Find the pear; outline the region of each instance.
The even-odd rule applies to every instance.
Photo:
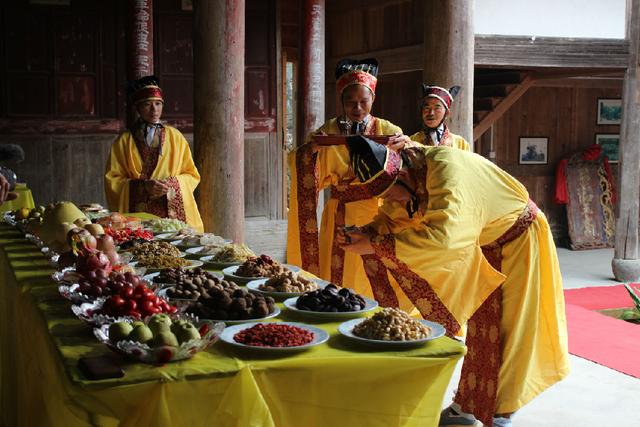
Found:
[[[173,322],[171,326],[171,331],[175,334],[177,335],[182,326],[186,325],[190,325],[192,324],[188,321],[183,319],[178,319]]]
[[[144,322],[139,320],[137,321],[135,321],[131,323],[132,328],[134,328],[141,325],[144,326],[146,326]]]
[[[175,335],[171,331],[167,330],[166,331],[162,331],[157,334],[153,340],[153,347],[169,346],[178,347],[178,341]]]
[[[152,316],[148,323],[148,327],[150,328],[154,335],[157,335],[158,333],[163,331],[170,332],[170,329],[172,322],[169,316],[165,314],[159,314]]]
[[[200,333],[194,325],[188,323],[188,324],[180,326],[176,335],[177,338],[180,343],[181,344],[188,341],[201,338]]]
[[[136,341],[142,343],[146,343],[152,340],[154,336],[150,328],[143,324],[135,327],[133,329],[127,338],[132,341]]]
[[[128,339],[130,333],[132,332],[133,328],[131,324],[126,322],[117,322],[110,325],[109,330],[109,337],[110,341],[114,343],[123,340]]]

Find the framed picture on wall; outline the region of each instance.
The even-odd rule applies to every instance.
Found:
[[[547,164],[548,158],[548,138],[544,137],[521,137],[519,141],[520,142],[519,153],[519,164]]]
[[[618,125],[621,123],[622,111],[622,99],[598,99],[597,110],[597,125]]]
[[[609,163],[619,163],[619,141],[620,137],[619,134],[596,134],[596,143],[601,146],[604,154],[608,157]]]

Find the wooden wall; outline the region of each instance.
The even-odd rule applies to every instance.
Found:
[[[567,222],[565,206],[554,204],[553,199],[555,188],[555,169],[560,160],[572,154],[583,150],[594,143],[596,134],[604,133],[619,134],[620,125],[596,125],[597,104],[598,98],[620,98],[622,93],[622,79],[616,84],[606,83],[607,88],[586,87],[579,82],[565,80],[564,86],[542,87],[534,87],[529,89],[494,126],[493,135],[497,164],[506,170],[526,185],[531,197],[545,212],[557,239],[564,239],[567,235]],[[522,165],[518,163],[519,149],[519,140],[521,136],[548,137],[548,163],[544,165]],[[617,174],[617,165],[613,164],[612,171]]]

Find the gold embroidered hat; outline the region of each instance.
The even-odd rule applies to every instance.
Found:
[[[369,58],[361,60],[356,60],[347,58],[339,61],[336,67],[336,85],[337,93],[341,96],[344,90],[348,87],[357,84],[367,87],[374,95],[377,84],[378,62],[375,58]]]
[[[426,98],[435,98],[441,101],[448,111],[450,109],[451,105],[455,97],[459,92],[461,88],[460,86],[453,86],[448,90],[442,87],[437,86],[433,86],[422,83],[422,96],[423,100]]]
[[[141,102],[151,100],[158,100],[164,102],[162,90],[159,85],[159,79],[153,75],[146,76],[129,83],[127,90],[127,92],[133,104],[136,105]]]

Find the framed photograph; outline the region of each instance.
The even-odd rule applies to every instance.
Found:
[[[597,125],[618,125],[621,123],[622,111],[622,99],[598,99],[597,110]]]
[[[596,134],[596,143],[602,147],[603,152],[608,158],[609,163],[619,163],[619,141],[620,137],[619,134]]]
[[[548,138],[544,137],[520,137],[519,162],[521,164],[547,164],[548,158]]]

